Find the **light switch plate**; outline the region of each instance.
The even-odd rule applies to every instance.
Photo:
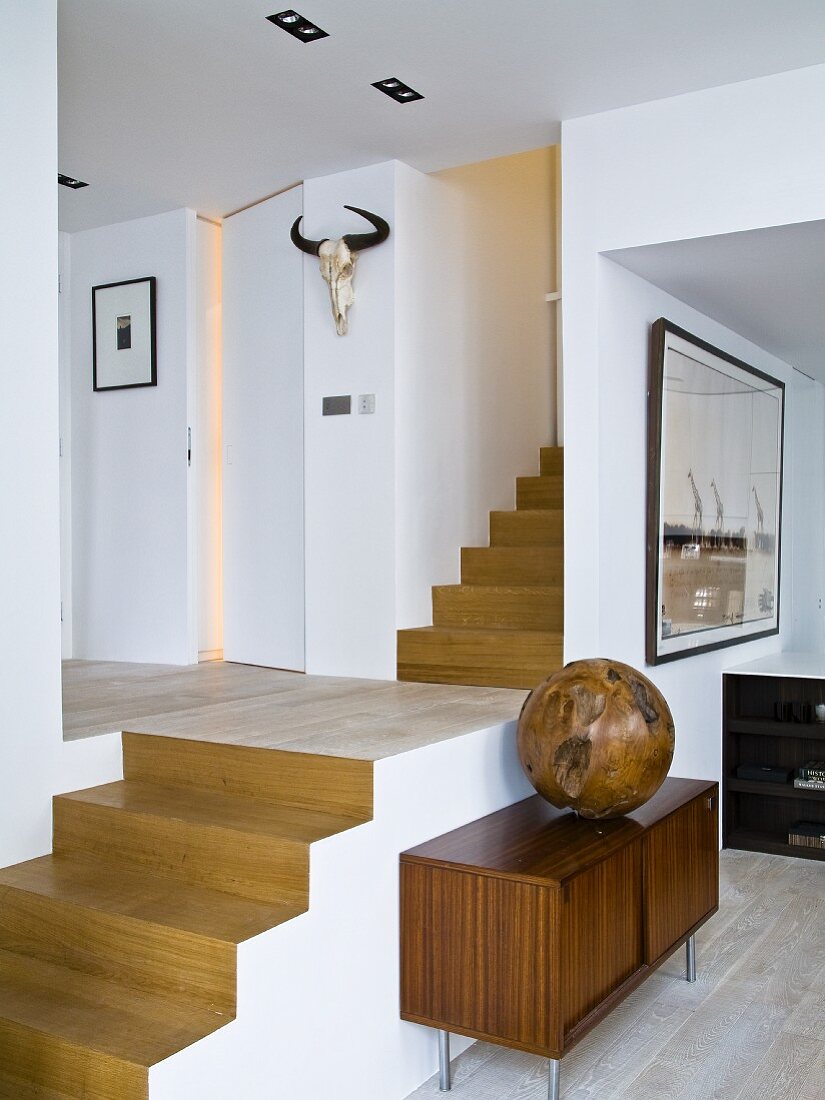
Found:
[[[336,396],[326,396],[322,398],[322,416],[341,415],[347,415],[351,413],[351,395],[338,395]]]
[[[375,394],[361,394],[358,398],[358,414],[373,414],[375,411]]]

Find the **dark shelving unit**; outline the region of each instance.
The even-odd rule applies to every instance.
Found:
[[[825,723],[778,721],[775,716],[777,703],[807,703],[812,708],[825,700],[825,679],[729,672],[723,678],[723,843],[725,847],[825,861],[825,850],[788,844],[789,826],[800,820],[821,824],[825,833],[825,791],[797,789],[793,785],[793,775],[787,783],[766,782],[736,778],[736,769],[741,763],[795,769],[812,759],[825,759]]]

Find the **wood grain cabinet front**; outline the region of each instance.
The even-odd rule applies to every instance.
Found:
[[[554,808],[536,795],[401,855],[401,1014],[404,1019],[558,1059],[716,911],[718,896],[717,785],[702,781],[669,779],[651,801],[628,817],[599,823]]]

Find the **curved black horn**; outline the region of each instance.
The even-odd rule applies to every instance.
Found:
[[[290,235],[293,244],[302,251],[311,255],[318,255],[319,250],[325,239],[316,241],[303,237],[299,229],[302,218],[298,217],[293,224]]]
[[[388,223],[378,215],[362,209],[345,205],[344,208],[360,215],[372,224],[376,228],[373,232],[358,234],[345,234],[342,239],[351,251],[360,251],[381,243],[390,236],[390,228]]]

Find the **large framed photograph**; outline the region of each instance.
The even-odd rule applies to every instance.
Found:
[[[156,346],[156,277],[144,278],[95,286],[92,291],[93,367],[93,389],[97,391],[157,385]]]
[[[653,325],[649,393],[647,575],[647,662],[657,664],[779,632],[780,543],[784,405],[784,384],[661,318]]]

